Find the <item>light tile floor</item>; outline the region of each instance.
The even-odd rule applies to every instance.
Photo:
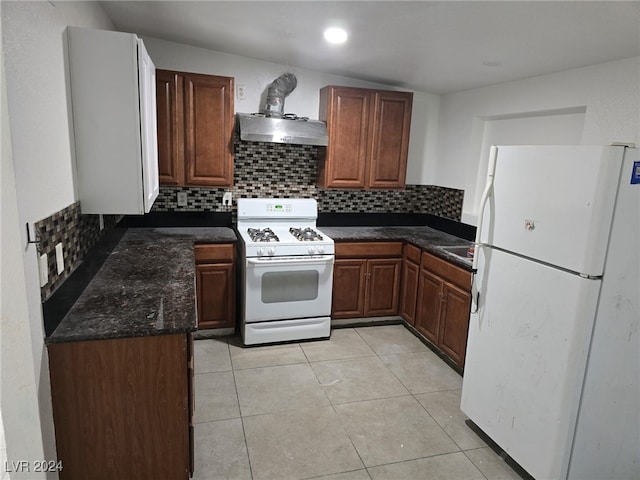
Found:
[[[290,479],[375,480],[381,479],[480,480],[521,479],[518,475],[464,423],[465,416],[459,409],[462,378],[448,366],[402,325],[333,329],[330,340],[245,348],[237,337],[196,340],[195,345],[195,480]]]

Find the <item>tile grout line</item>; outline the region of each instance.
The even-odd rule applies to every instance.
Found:
[[[240,404],[237,384],[235,374],[235,370],[233,360],[231,353],[231,349],[229,343],[229,336],[226,337],[227,350],[231,366],[231,370],[233,377],[234,383],[234,387],[236,394],[236,399],[238,403],[238,407],[242,429],[243,436],[245,448],[249,469],[249,474],[251,479],[253,480],[254,476],[253,473],[253,469],[247,441],[246,432],[244,422],[244,418],[241,405]]]

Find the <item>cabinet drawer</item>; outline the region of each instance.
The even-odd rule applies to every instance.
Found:
[[[200,244],[194,246],[195,257],[196,263],[225,262],[233,262],[235,254],[234,253],[234,244]]]
[[[405,258],[417,264],[419,264],[421,260],[421,249],[415,246],[410,244],[406,244],[404,248]]]
[[[335,253],[336,257],[351,258],[386,257],[401,257],[402,255],[403,246],[402,242],[344,242],[344,243],[335,243]]]
[[[438,275],[447,281],[457,286],[466,291],[470,290],[471,286],[471,272],[467,271],[429,253],[423,251],[421,262],[422,267]]]

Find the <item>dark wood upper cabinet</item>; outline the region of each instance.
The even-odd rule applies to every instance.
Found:
[[[376,91],[372,93],[373,114],[372,135],[368,186],[372,188],[396,188],[405,186],[412,104],[412,93],[387,91]]]
[[[158,135],[160,183],[166,185],[199,186],[231,186],[233,182],[233,137],[234,115],[233,91],[234,78],[226,77],[161,70],[157,70],[157,85]]]
[[[156,83],[158,150],[159,180],[162,185],[180,185],[184,180],[184,146],[183,103],[182,99],[183,83],[183,77],[175,72],[157,70]]]
[[[350,87],[328,86],[321,89],[319,118],[327,123],[329,145],[319,151],[318,183],[325,188],[404,188],[405,182],[413,94],[409,92],[383,91]]]

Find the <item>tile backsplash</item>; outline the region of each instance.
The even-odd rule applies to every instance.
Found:
[[[38,257],[45,253],[47,257],[48,283],[41,288],[41,297],[43,301],[49,298],[59,285],[63,283],[82,261],[88,251],[100,238],[106,231],[115,226],[122,216],[116,215],[103,215],[103,227],[101,231],[99,215],[92,215],[80,214],[80,202],[76,202],[46,218],[35,223]],[[59,275],[57,269],[55,248],[58,243],[62,243],[64,265],[64,269]]]
[[[176,187],[162,186],[153,211],[227,211],[228,207],[222,206],[222,196],[227,191],[231,191],[234,198],[285,197],[316,198],[320,212],[343,213],[428,213],[459,221],[461,216],[464,190],[428,185],[407,185],[404,190],[348,190],[324,189],[316,186],[317,147],[308,146],[239,141],[235,139],[234,186],[229,188],[193,187]],[[177,192],[187,192],[187,206],[177,206]]]
[[[316,186],[317,147],[240,141],[235,139],[234,186],[230,188],[190,187],[161,187],[159,195],[153,206],[153,211],[189,212],[204,211],[228,211],[229,207],[222,206],[222,196],[227,191],[232,191],[234,199],[242,197],[285,197],[316,198],[320,211],[326,213],[427,213],[460,221],[464,191],[437,186],[409,185],[403,190],[346,190],[324,189]],[[85,215],[80,213],[80,203],[77,202],[35,223],[38,255],[47,254],[48,283],[40,289],[42,300],[46,301],[80,264],[88,251],[109,229],[115,226],[122,216],[116,215],[103,215],[104,230],[100,228],[99,215]],[[58,243],[63,244],[64,270],[57,274],[55,247]],[[179,191],[187,191],[187,207],[177,205],[177,195]]]

